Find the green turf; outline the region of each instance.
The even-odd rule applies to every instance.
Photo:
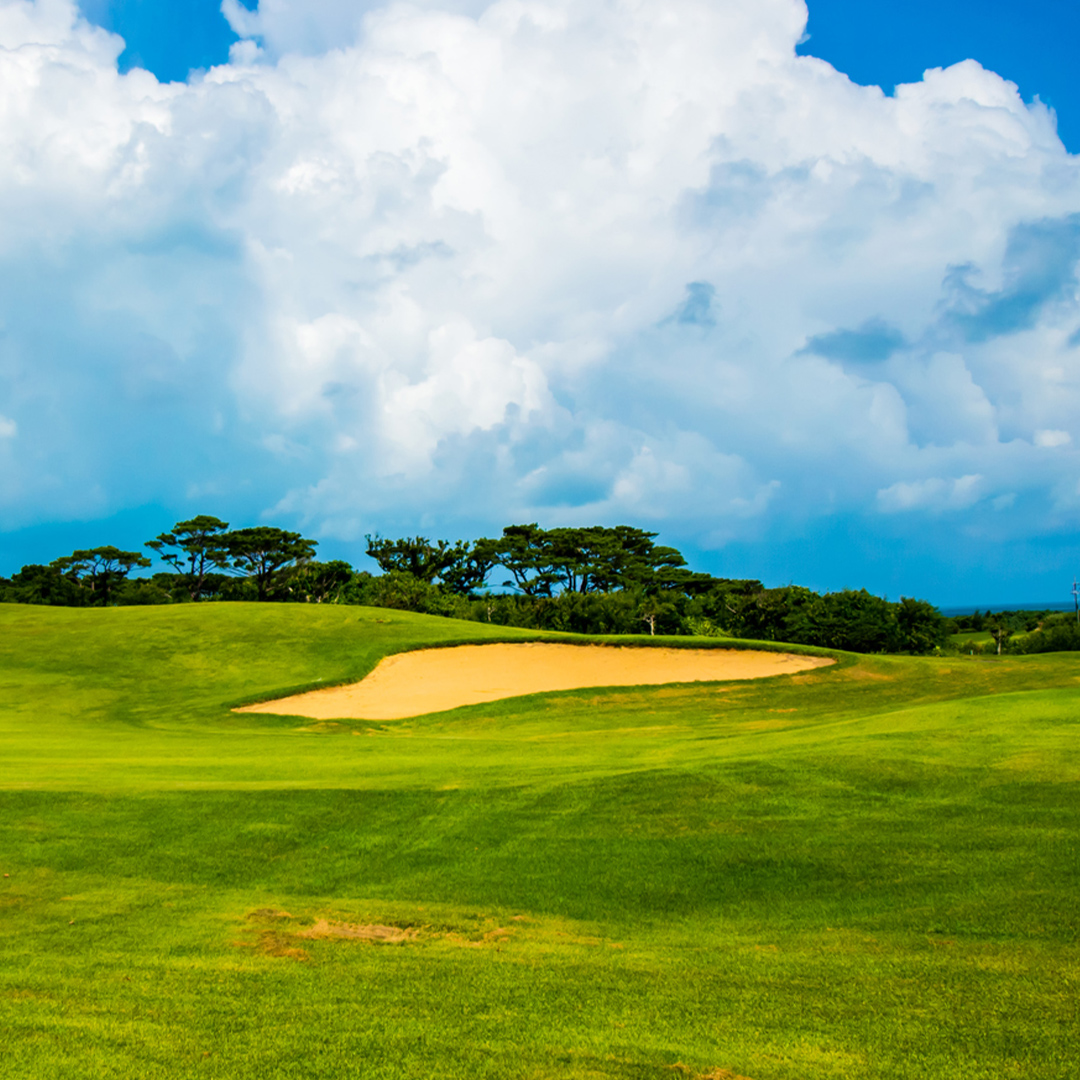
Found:
[[[0,872],[0,1041],[4,1077],[310,1077],[653,1078],[737,1074],[759,1080],[1069,1078],[1080,1075],[1080,665],[1075,653],[1019,657],[844,657],[836,667],[758,682],[544,694],[405,721],[327,724],[228,711],[230,706],[278,691],[360,677],[386,652],[436,643],[536,635],[375,609],[235,604],[90,611],[0,606]],[[405,940],[391,943],[306,936],[318,923],[409,927]]]

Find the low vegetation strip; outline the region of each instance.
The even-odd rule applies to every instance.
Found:
[[[798,672],[835,663],[831,658],[761,650],[611,647],[545,643],[475,645],[423,650],[386,657],[369,676],[355,684],[318,690],[242,707],[235,711],[301,716],[321,720],[344,719],[392,720],[401,719],[534,693],[604,686],[637,686],[708,681],[746,680]]]

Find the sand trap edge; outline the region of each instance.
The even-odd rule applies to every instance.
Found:
[[[590,689],[607,690],[695,683],[733,682],[799,673],[837,664],[838,656],[741,644],[731,648],[719,645],[617,644],[537,640],[522,642],[471,642],[398,652],[386,656],[362,680],[325,687],[310,688],[234,707],[233,712],[292,716],[318,720],[397,720],[528,695]]]

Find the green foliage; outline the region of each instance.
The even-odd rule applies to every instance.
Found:
[[[787,641],[860,652],[906,652],[922,656],[942,646],[947,639],[945,621],[936,608],[925,601],[904,598],[896,605],[862,590],[847,590],[821,595],[798,585],[766,590],[758,581],[720,581],[686,607],[690,617],[704,617],[730,635],[761,640]]]
[[[433,543],[424,537],[408,537],[392,540],[376,536],[367,535],[366,553],[376,561],[385,575],[405,574],[427,586],[438,582],[447,592],[458,595],[467,595],[484,586],[491,570],[496,564],[495,542],[484,538],[472,543],[459,540],[452,544],[442,539]]]
[[[433,543],[424,537],[408,537],[392,540],[369,534],[365,537],[367,544],[366,553],[377,562],[384,574],[396,573],[408,575],[425,584],[431,584],[443,576],[446,571],[466,561],[472,553],[471,545],[459,540],[453,544],[441,539]]]
[[[174,602],[174,591],[177,587],[174,575],[166,574],[158,574],[150,579],[128,579],[115,591],[115,603],[121,606],[142,606],[166,604]],[[183,590],[180,599],[185,600],[189,599],[187,592]]]
[[[312,558],[318,541],[305,539],[298,533],[267,526],[257,526],[221,534],[220,543],[224,551],[222,565],[230,572],[243,575],[254,587],[256,600],[263,601],[270,599],[276,589],[282,586],[286,575],[282,572],[298,563]]]
[[[551,598],[561,592],[610,593],[628,589],[651,591],[676,588],[687,580],[706,577],[685,571],[685,560],[675,548],[657,546],[652,542],[657,534],[627,526],[542,529],[534,524],[506,526],[499,541],[479,541],[493,551],[493,561],[510,572],[513,580],[505,582],[527,596]]]
[[[283,588],[289,599],[312,603],[338,603],[353,580],[353,569],[345,560],[332,560],[326,563],[307,559],[301,563],[284,579]]]
[[[955,628],[954,633],[965,632],[969,631],[980,633],[984,631],[985,627],[985,615],[977,609],[970,615],[966,615],[954,616],[950,621]]]
[[[7,602],[82,607],[87,601],[87,593],[80,582],[67,575],[58,566],[30,564],[25,566],[8,581],[0,581],[0,596]]]
[[[1080,628],[1073,614],[1050,615],[1034,631],[1014,637],[1007,644],[1007,651],[1016,654],[1032,654],[1048,652],[1080,651]]]
[[[229,559],[228,547],[224,538],[229,524],[213,516],[199,515],[192,519],[177,523],[170,532],[164,533],[144,545],[155,551],[161,559],[174,568],[193,602],[201,599],[206,589],[208,576],[216,569],[227,567]]]
[[[346,595],[349,603],[370,605],[376,607],[427,614],[452,615],[455,609],[461,602],[457,597],[447,594],[436,585],[424,581],[406,572],[393,570],[379,576],[356,574]]]
[[[343,559],[322,563],[313,559],[316,541],[269,526],[228,531],[227,522],[204,515],[180,523],[146,544],[177,572],[172,576],[157,574],[152,583],[115,583],[103,592],[70,587],[61,571],[28,567],[8,583],[0,582],[0,598],[15,602],[77,605],[92,602],[130,605],[208,599],[360,604],[529,628],[583,633],[690,634],[699,626],[709,635],[801,643],[865,652],[900,651],[923,655],[941,647],[947,638],[945,621],[928,602],[906,598],[894,605],[861,589],[822,595],[796,585],[766,590],[760,581],[723,579],[691,571],[677,549],[655,545],[656,534],[625,525],[543,529],[536,523],[507,526],[500,538],[450,542],[418,536],[393,539],[368,534],[366,550],[384,572],[379,576],[355,572]],[[510,573],[507,595],[481,593],[496,566]]]
[[[950,638],[952,646],[962,652],[999,655],[1010,654],[1019,655],[1080,650],[1080,629],[1075,613],[1021,610],[995,613],[976,614],[983,630],[962,629]],[[960,627],[969,627],[973,620],[973,616],[963,616],[955,620]]]
[[[75,551],[72,555],[54,560],[49,566],[83,589],[87,595],[87,603],[106,606],[110,603],[118,586],[135,567],[145,568],[151,565],[150,560],[137,552],[124,551],[114,546],[108,545],[95,548]]]
[[[0,1023],[9,1044],[4,1077],[188,1077],[478,1077],[487,1080],[652,1080],[733,1075],[773,1080],[990,1080],[1012,1076],[1072,1080],[1080,1070],[1076,1023],[1080,808],[1076,657],[843,657],[839,667],[751,683],[595,690],[528,697],[399,722],[315,724],[297,718],[230,714],[229,703],[280,690],[359,677],[390,651],[461,640],[528,639],[536,634],[344,604],[186,604],[140,610],[0,607]],[[413,936],[392,944],[317,936],[318,922],[402,926]]]
[[[355,602],[532,628],[591,633],[689,633],[695,623],[727,635],[762,640],[795,642],[865,652],[901,651],[924,655],[941,647],[947,639],[942,615],[928,602],[906,598],[894,605],[861,589],[821,595],[797,586],[767,590],[758,581],[718,579],[689,571],[676,549],[654,545],[655,534],[627,526],[543,529],[535,523],[506,527],[500,540],[433,544],[422,536],[393,541],[369,537],[368,552],[378,559],[386,580],[353,589]],[[510,572],[515,598],[487,597],[479,604],[454,600],[479,582],[492,564]],[[480,569],[461,576],[450,589],[438,583],[450,581],[463,560]]]
[[[1002,616],[989,616],[986,621],[986,627],[996,645],[996,649],[998,656],[1002,653],[1004,645],[1015,631],[1008,617]]]

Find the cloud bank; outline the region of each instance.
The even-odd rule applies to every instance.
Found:
[[[798,0],[513,0],[385,5],[264,0],[254,13],[229,0],[222,9],[241,36],[230,62],[182,84],[160,84],[147,72],[116,73],[121,40],[87,24],[68,0],[2,0],[0,21],[0,526],[106,513],[147,500],[200,509],[242,502],[330,537],[398,527],[463,533],[520,519],[554,522],[632,521],[703,548],[813,528],[813,521],[845,514],[895,535],[900,520],[1004,538],[1066,531],[1078,511],[1080,171],[1057,139],[1052,113],[973,61],[933,71],[889,97],[795,51],[807,17]]]

